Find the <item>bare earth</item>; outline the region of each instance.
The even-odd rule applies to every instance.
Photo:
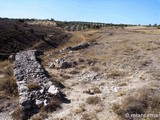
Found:
[[[137,27],[115,28],[106,28],[98,30],[93,30],[76,32],[72,32],[73,35],[69,42],[57,48],[57,49],[46,52],[42,57],[42,63],[51,76],[56,80],[62,83],[66,87],[62,91],[71,102],[72,103],[63,103],[61,108],[54,112],[49,114],[49,117],[45,120],[121,120],[120,116],[117,115],[113,108],[114,104],[122,104],[124,99],[131,95],[139,96],[145,94],[141,91],[149,90],[156,91],[160,90],[159,82],[160,80],[160,29],[154,28],[141,27]],[[78,64],[74,67],[66,69],[59,69],[49,68],[50,64],[54,62],[57,59],[65,57],[70,60],[75,61],[79,61]],[[64,48],[71,45],[76,45],[82,42],[89,42],[87,41],[94,42],[98,43],[85,49],[69,52],[71,51],[63,51],[63,47]],[[11,120],[9,113],[0,113],[0,120]]]
[[[67,104],[62,104],[63,108],[49,115],[48,120],[61,120],[59,119],[68,120],[120,120],[119,116],[112,110],[113,103],[121,103],[124,98],[136,92],[140,89],[146,88],[155,90],[159,88],[160,70],[160,30],[156,28],[134,27],[128,27],[123,29],[119,28],[120,29],[109,28],[95,31],[97,30],[78,32],[74,32],[72,38],[69,43],[64,46],[53,51],[48,52],[44,55],[45,57],[43,58],[45,67],[53,77],[63,83],[66,88],[62,90],[66,94],[67,98],[71,100],[71,103]],[[61,57],[66,57],[69,59],[79,60],[80,58],[84,60],[84,62],[78,64],[76,67],[68,69],[62,69],[58,70],[49,68],[50,63]],[[85,41],[97,41],[98,44],[82,50],[70,52],[57,52],[67,46],[77,44]],[[94,93],[95,94],[88,94],[88,90]],[[89,98],[94,99],[90,102],[87,102]]]

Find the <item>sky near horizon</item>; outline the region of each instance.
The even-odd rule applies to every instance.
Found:
[[[54,18],[55,20],[68,21],[81,21],[109,23],[114,23],[135,24],[160,24],[160,0],[0,0],[0,17],[15,18],[28,18],[47,19]]]

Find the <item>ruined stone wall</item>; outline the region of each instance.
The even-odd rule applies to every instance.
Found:
[[[27,51],[23,51],[16,54],[14,64],[14,76],[16,80],[18,87],[19,95],[19,99],[20,107],[22,111],[22,115],[24,119],[28,119],[31,115],[38,112],[40,108],[41,107],[47,105],[48,100],[51,99],[59,93],[59,92],[58,88],[54,85],[52,83],[47,76],[45,72],[45,71],[41,65],[37,60],[38,52],[37,50],[29,50]]]

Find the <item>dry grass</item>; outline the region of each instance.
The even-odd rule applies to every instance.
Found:
[[[4,96],[8,95],[11,96],[17,96],[18,95],[17,86],[16,82],[13,77],[8,77],[10,78],[2,79],[0,82],[0,91],[3,91],[4,92]]]
[[[159,34],[160,32],[160,30],[156,28],[149,28],[151,29],[146,29],[142,30],[144,29],[140,30],[138,30],[136,31],[142,32],[146,34]]]
[[[159,114],[160,112],[160,100],[159,91],[155,91],[148,89],[141,89],[137,91],[132,91],[131,94],[124,99],[121,104],[114,104],[112,108],[115,113],[120,117],[120,119],[124,120],[125,119],[133,120],[137,120],[137,118],[131,118],[132,113],[133,114]],[[125,117],[126,112],[130,117],[126,118]],[[152,119],[148,119],[146,120],[150,120]]]
[[[86,113],[82,114],[82,120],[99,120],[97,117],[96,113]]]
[[[5,60],[7,61],[0,61],[0,69],[4,69],[6,67],[10,66],[10,65],[9,61]]]
[[[3,91],[4,95],[4,96],[8,97],[6,96],[17,96],[18,94],[17,86],[16,81],[13,76],[12,67],[11,66],[9,67],[3,71],[5,76],[5,78],[1,79],[0,82],[0,91]]]
[[[31,117],[31,120],[43,120],[47,118],[48,118],[48,117],[47,113],[43,112],[44,113],[40,113],[35,115]]]
[[[123,83],[119,83],[118,86],[125,86],[129,85],[125,82],[121,82]]]
[[[85,104],[80,104],[79,107],[75,108],[73,112],[75,112],[77,114],[81,113],[85,111],[86,111],[85,106]]]
[[[125,76],[125,72],[123,71],[118,70],[114,69],[111,69],[109,72],[108,76],[112,78],[121,77]]]
[[[89,58],[91,57],[89,56],[86,57],[90,59],[87,59],[86,61],[88,65],[95,65],[97,63],[97,59],[93,58]],[[94,67],[92,68],[91,66],[91,69],[96,70],[100,69],[98,68],[100,67]]]
[[[93,43],[98,41],[96,39],[92,39],[87,42],[89,42]]]
[[[93,66],[89,68],[91,69],[90,70],[95,72],[99,72],[101,70],[99,66]]]
[[[65,74],[60,74],[61,77],[65,79],[70,79],[70,76]]]
[[[90,96],[92,97],[88,97],[86,100],[86,103],[95,105],[101,102],[101,98],[97,96]]]
[[[43,118],[42,117],[37,115],[37,116],[32,117],[31,120],[43,120]]]
[[[16,98],[18,95],[18,91],[16,81],[14,78],[13,73],[13,69],[11,65],[8,61],[1,61],[0,64],[0,69],[1,73],[0,74],[4,75],[4,77],[0,79],[0,97],[1,103],[0,108],[0,112],[4,112],[6,109],[10,108],[11,104],[15,104],[16,106],[16,104],[17,103],[13,102]],[[14,119],[15,118],[14,120],[20,120],[19,115],[19,111],[18,108],[15,112],[17,113],[13,114]]]
[[[102,106],[97,106],[94,111],[97,113],[102,112],[104,110]]]
[[[151,64],[151,61],[149,60],[144,60],[140,61],[141,68],[142,67],[143,67],[147,66]]]
[[[128,53],[135,52],[135,49],[127,45],[126,44],[122,50],[124,53]]]
[[[26,120],[26,118],[23,118],[26,116],[23,116],[22,111],[20,108],[21,107],[17,107],[11,115],[13,120]],[[43,113],[41,110],[41,112],[31,117],[30,120],[43,120],[47,118],[48,118],[48,116],[46,112],[47,111],[43,111]]]
[[[155,80],[156,80],[160,81],[160,70],[152,70],[151,73]]]
[[[38,90],[41,88],[39,84],[35,82],[29,82],[27,85],[27,86],[29,90],[29,91]]]
[[[95,86],[91,88],[91,91],[94,91],[92,92],[96,94],[101,93],[101,90],[97,87]]]
[[[76,67],[76,69],[81,70],[87,67],[84,65],[80,65]]]
[[[143,43],[142,45],[141,43],[141,47],[140,45],[141,49],[148,51],[152,51],[160,48],[159,45],[155,44],[147,43]]]
[[[79,73],[79,71],[75,70],[73,70],[69,72],[69,74],[73,74],[74,75]]]
[[[116,96],[119,97],[126,95],[126,91],[121,91],[123,90],[119,91],[116,93]]]
[[[74,109],[74,112],[77,114],[81,113],[85,111],[85,109],[81,108],[78,108]]]
[[[62,79],[58,74],[52,73],[50,75],[51,80],[50,78],[50,81],[55,82],[55,81],[63,83],[65,80],[65,78]]]
[[[49,113],[55,111],[59,108],[61,108],[60,104],[61,106],[61,101],[60,100],[56,98],[52,98],[51,102],[50,100],[49,102],[45,107],[44,105],[41,109],[41,112],[45,112]]]
[[[21,111],[22,112],[20,108],[19,106],[18,109],[17,107],[11,115],[13,119],[14,120],[22,120],[22,118],[21,113],[22,115]]]

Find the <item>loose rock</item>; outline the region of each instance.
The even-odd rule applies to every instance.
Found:
[[[48,93],[52,94],[53,95],[57,95],[59,92],[58,88],[53,85],[49,87],[51,88],[48,89]]]
[[[17,80],[18,89],[19,93],[19,101],[22,112],[23,119],[27,119],[31,117],[34,113],[37,113],[42,106],[47,104],[47,100],[48,102],[53,97],[59,93],[58,87],[57,87],[54,85],[52,83],[46,75],[45,71],[41,65],[39,63],[37,59],[37,55],[39,55],[38,51],[36,50],[27,50],[29,51],[25,51],[17,53],[15,57],[14,66],[14,71],[13,69],[15,79]],[[50,94],[49,96],[47,95]]]
[[[70,46],[65,49],[67,50],[74,50],[72,51],[77,50],[88,48],[90,44],[85,42],[86,43],[82,43],[76,46]]]

